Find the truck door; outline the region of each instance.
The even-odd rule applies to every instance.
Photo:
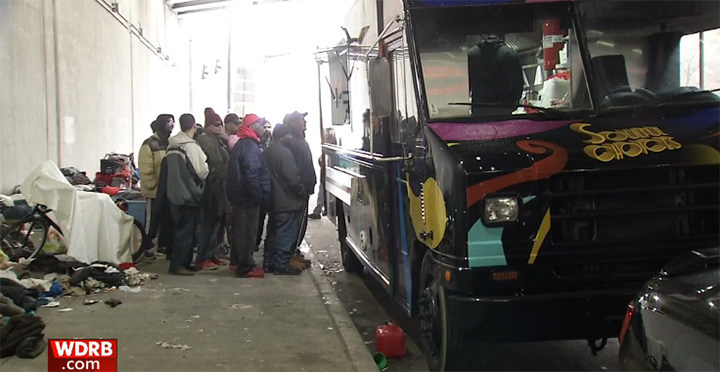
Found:
[[[412,284],[411,252],[415,239],[415,235],[410,215],[409,193],[411,182],[419,183],[423,179],[422,174],[424,170],[422,159],[396,161],[388,163],[388,171],[390,183],[390,201],[391,209],[390,218],[393,231],[395,252],[394,258],[394,280],[395,298],[409,313],[411,312]],[[406,158],[411,153],[415,152],[416,143],[419,135],[422,142],[422,133],[418,129],[416,98],[407,44],[401,32],[398,38],[394,43],[389,45],[390,49],[389,60],[391,65],[393,97],[393,114],[390,118],[391,157]],[[422,165],[419,170],[415,165]],[[421,196],[421,191],[414,195]]]

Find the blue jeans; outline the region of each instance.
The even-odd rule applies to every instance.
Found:
[[[315,207],[313,211],[313,214],[319,215],[323,212],[325,195],[324,184],[323,182],[320,182],[319,192],[317,198],[317,202]]]
[[[275,269],[284,269],[288,268],[290,258],[291,258],[295,250],[295,243],[298,236],[299,228],[297,216],[297,212],[286,212],[282,213],[274,213],[275,221],[276,236],[275,243]]]
[[[275,266],[277,248],[276,250],[277,238],[276,223],[275,218],[275,214],[271,212],[268,215],[265,243],[263,249],[263,269],[273,269]]]

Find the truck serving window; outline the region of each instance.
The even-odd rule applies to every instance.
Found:
[[[592,71],[597,83],[594,87],[595,101],[601,108],[680,102],[717,101],[719,97],[708,90],[720,88],[720,49],[717,42],[720,25],[720,4],[716,1],[682,1],[601,1],[581,2],[577,4],[580,18],[586,32],[586,40],[591,57]]]
[[[509,4],[482,6],[417,9],[413,15],[425,89],[431,119],[478,116],[525,115],[536,113],[538,109],[550,108],[565,111],[592,108],[581,57],[568,3],[537,3],[533,4]]]

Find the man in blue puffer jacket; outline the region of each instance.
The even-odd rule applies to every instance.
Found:
[[[234,213],[233,230],[234,249],[231,253],[231,266],[237,277],[250,278],[264,278],[264,271],[256,266],[253,257],[257,235],[260,206],[269,206],[270,190],[270,178],[268,168],[263,157],[260,145],[260,136],[263,132],[263,124],[265,120],[254,114],[249,114],[244,117],[238,133],[239,139],[233,148],[229,158],[226,182],[226,192]]]

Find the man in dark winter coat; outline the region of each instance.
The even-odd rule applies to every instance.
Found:
[[[287,142],[287,146],[296,158],[296,163],[301,173],[301,179],[308,195],[312,195],[317,181],[312,155],[308,144],[305,139],[306,123],[305,117],[308,113],[300,113],[296,111],[285,116],[283,124],[291,129],[292,138]]]
[[[296,215],[299,226],[299,233],[295,243],[296,247],[300,245],[304,237],[307,226],[307,214],[308,210],[309,196],[313,194],[317,181],[312,154],[308,144],[305,138],[306,122],[305,117],[308,113],[300,113],[296,111],[286,115],[282,123],[291,128],[292,138],[287,141],[286,145],[295,158],[296,164],[299,169],[301,174],[301,178],[306,194],[305,208]],[[303,259],[300,255],[296,255],[293,260],[300,261],[306,266],[310,265],[310,261]]]
[[[253,114],[248,114],[244,118],[238,133],[239,139],[232,150],[228,164],[226,187],[227,196],[232,205],[234,216],[233,227],[234,251],[231,256],[231,265],[235,267],[236,277],[259,278],[264,277],[264,271],[256,267],[253,256],[257,234],[259,216],[261,205],[268,206],[270,195],[270,179],[268,169],[262,154],[259,137],[262,133],[264,120]]]
[[[221,263],[226,265],[227,261],[218,259],[215,254],[218,241],[219,232],[223,230],[223,220],[225,216],[225,205],[226,201],[225,186],[225,176],[228,158],[227,144],[221,136],[223,132],[223,122],[219,115],[211,108],[205,108],[205,130],[196,140],[206,155],[209,173],[205,183],[200,209],[200,214],[198,230],[198,251],[196,262],[196,269],[215,270]]]
[[[266,240],[264,255],[266,267],[273,268],[273,273],[277,275],[297,275],[301,273],[301,269],[290,267],[290,261],[294,250],[299,228],[297,214],[303,212],[307,203],[307,194],[301,179],[300,171],[296,165],[294,156],[285,144],[292,140],[292,129],[279,123],[273,133],[274,140],[265,151],[264,155],[269,167],[272,187],[271,202],[270,224],[274,223],[273,228],[269,228],[268,234],[274,232],[275,238]],[[268,245],[268,240],[273,243]]]
[[[263,133],[260,137],[261,144],[261,148],[263,151],[267,149],[272,140],[271,123],[265,120],[263,124],[264,129]],[[268,211],[261,207],[259,222],[256,244],[256,250],[258,250],[261,243],[262,242],[263,230],[266,223],[266,218],[268,215]],[[272,226],[272,223],[268,221],[268,226]],[[267,243],[267,236],[266,238],[266,245]],[[269,231],[267,235],[269,237]]]

